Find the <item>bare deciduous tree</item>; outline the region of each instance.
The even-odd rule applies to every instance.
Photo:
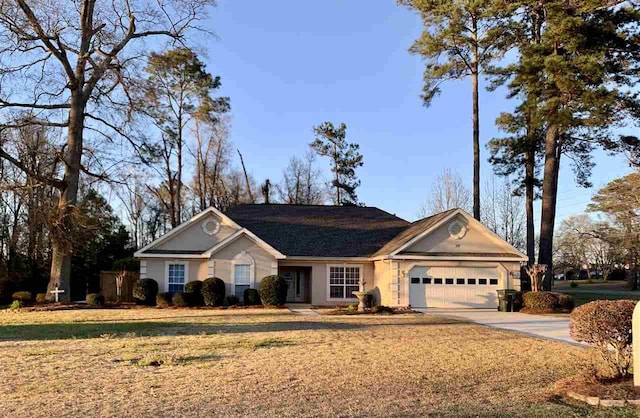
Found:
[[[455,208],[461,208],[468,212],[471,209],[472,195],[470,191],[465,185],[462,179],[456,172],[449,169],[445,169],[442,174],[438,175],[432,184],[430,194],[418,212],[418,216],[421,218]]]
[[[143,53],[141,41],[151,38],[184,41],[186,32],[206,17],[206,6],[214,4],[214,0],[166,0],[159,2],[147,0],[115,0],[107,2],[92,0],[63,1],[47,0],[32,2],[25,0],[0,0],[0,55],[4,58],[0,64],[0,126],[3,130],[33,125],[61,128],[65,136],[57,151],[64,166],[62,178],[34,173],[19,157],[0,147],[0,157],[41,182],[57,189],[59,196],[56,208],[55,221],[51,223],[52,259],[49,290],[58,287],[66,291],[62,296],[68,300],[70,293],[69,279],[71,266],[72,246],[69,241],[74,228],[73,214],[77,203],[80,172],[104,178],[102,173],[91,173],[83,163],[83,156],[86,150],[85,134],[91,132],[110,138],[118,135],[125,138],[139,151],[141,146],[128,132],[117,115],[130,119],[130,77]],[[33,117],[15,117],[17,111],[27,109]]]
[[[521,250],[526,250],[526,219],[524,209],[524,201],[523,197],[514,195],[509,178],[497,185],[495,176],[492,176],[485,184],[484,188],[481,214],[484,225],[515,247]]]
[[[305,154],[303,159],[295,156],[290,159],[288,164],[283,173],[283,179],[277,186],[278,196],[283,203],[305,205],[322,204],[325,200],[320,170],[315,166],[316,155],[310,151]]]

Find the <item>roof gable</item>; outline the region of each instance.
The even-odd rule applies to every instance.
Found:
[[[184,222],[136,252],[134,256],[140,256],[144,254],[199,254],[207,250],[217,243],[222,241],[240,229],[242,228],[225,215],[214,208],[209,208],[204,211],[196,215],[189,220]]]
[[[381,249],[377,254],[394,256],[409,255],[439,257],[497,257],[520,260],[527,258],[524,254],[476,220],[462,209],[453,209],[416,222],[386,246]],[[454,237],[448,228],[453,224],[463,225],[464,231],[461,237]]]

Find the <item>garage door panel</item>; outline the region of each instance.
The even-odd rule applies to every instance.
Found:
[[[410,302],[412,307],[472,308],[497,308],[497,291],[499,287],[499,274],[496,268],[460,267],[438,267],[418,266],[413,268],[410,273],[411,277],[420,278],[410,285]]]

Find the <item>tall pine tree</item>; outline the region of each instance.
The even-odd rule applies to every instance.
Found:
[[[423,57],[426,61],[422,99],[425,106],[430,106],[433,98],[441,92],[441,84],[447,81],[470,77],[472,81],[473,159],[473,214],[476,219],[480,220],[480,139],[479,106],[479,77],[484,67],[503,54],[506,46],[503,27],[512,10],[510,5],[501,1],[489,0],[455,1],[431,0],[399,0],[399,3],[417,11],[422,18],[424,30],[409,50]]]
[[[531,1],[520,2],[520,8],[527,13],[537,12],[541,20],[539,42],[520,45],[520,56],[510,88],[513,93],[521,93],[537,100],[533,110],[544,126],[544,158],[541,224],[538,263],[548,265],[545,288],[550,288],[553,271],[552,256],[560,159],[564,152],[581,157],[575,165],[578,182],[587,185],[591,166],[590,154],[595,144],[609,144],[617,134],[612,130],[638,117],[639,102],[637,94],[632,91],[640,76],[640,47],[638,43],[640,11],[628,2],[592,1],[567,2],[563,0],[553,0],[542,3]]]
[[[346,140],[346,125],[342,122],[337,128],[330,122],[325,122],[320,125],[313,128],[317,138],[309,145],[318,155],[323,156],[330,157],[331,161],[331,170],[333,174],[333,179],[331,183],[335,193],[333,199],[335,205],[355,205],[359,203],[358,200],[356,190],[360,183],[357,177],[355,170],[363,165],[363,157],[359,151],[359,145],[355,143],[348,143]]]

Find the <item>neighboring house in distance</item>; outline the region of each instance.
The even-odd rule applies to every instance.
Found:
[[[277,274],[285,278],[289,284],[287,301],[323,305],[342,305],[356,302],[351,292],[364,288],[373,293],[377,304],[394,306],[433,307],[497,307],[497,289],[520,289],[520,263],[528,260],[526,256],[460,209],[451,210],[410,223],[375,207],[347,206],[311,206],[276,204],[239,205],[225,214],[210,207],[135,253],[140,260],[140,276],[157,280],[161,291],[182,292],[185,282],[219,276],[227,285],[227,293],[241,297],[246,288],[257,288],[262,277]]]

